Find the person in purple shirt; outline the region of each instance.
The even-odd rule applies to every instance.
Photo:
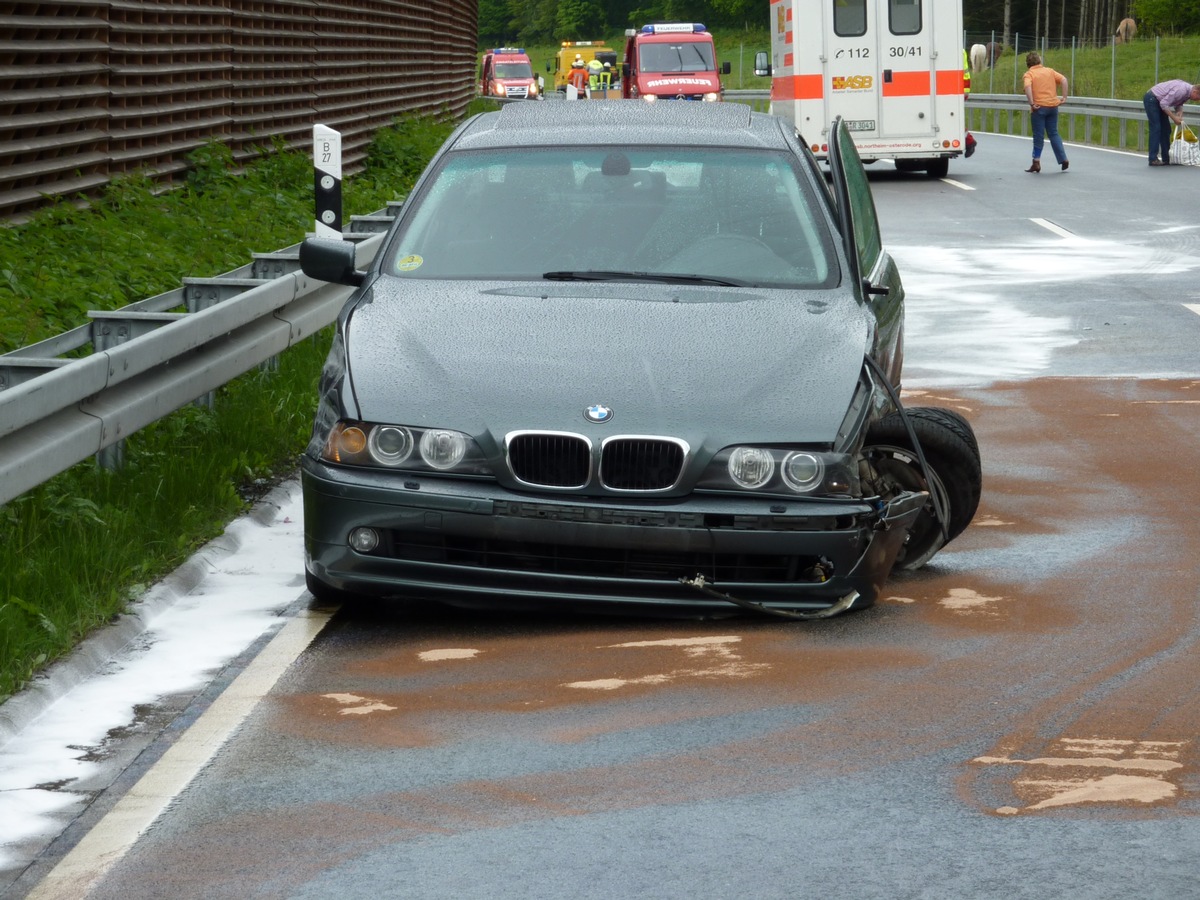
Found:
[[[1164,166],[1169,164],[1169,148],[1171,141],[1171,128],[1169,121],[1181,126],[1183,119],[1183,105],[1189,101],[1200,101],[1200,85],[1177,79],[1156,84],[1144,95],[1144,104],[1149,124],[1149,166]]]

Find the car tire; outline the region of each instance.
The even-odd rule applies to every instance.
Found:
[[[955,411],[933,407],[916,407],[906,411],[930,471],[930,479],[926,481],[903,419],[899,413],[890,413],[870,428],[864,451],[876,470],[887,480],[901,489],[934,491],[947,519],[946,536],[942,534],[932,502],[928,503],[914,524],[893,568],[904,572],[921,568],[946,544],[964,531],[978,508],[982,486],[982,469],[977,440],[968,421]]]
[[[926,171],[929,177],[937,179],[943,178],[947,176],[949,168],[949,157],[941,157],[929,161],[926,167]]]
[[[912,409],[906,409],[910,416],[914,415],[921,418],[940,420],[953,430],[958,431],[971,448],[977,462],[980,462],[980,452],[976,436],[970,423],[962,414],[952,409],[937,407],[916,407]]]

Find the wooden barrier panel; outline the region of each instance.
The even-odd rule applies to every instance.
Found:
[[[169,4],[147,0],[74,0],[71,4],[49,1],[7,6],[0,14],[0,218],[16,222],[52,197],[91,197],[117,176],[141,171],[167,183],[186,173],[189,153],[214,139],[229,146],[236,160],[245,161],[270,151],[276,138],[292,149],[307,149],[313,124],[321,123],[342,132],[345,173],[361,171],[372,135],[403,113],[462,114],[474,95],[476,4],[468,0],[176,0]]]

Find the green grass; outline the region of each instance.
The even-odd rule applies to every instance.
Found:
[[[1115,47],[1076,49],[1048,49],[1044,55],[1044,64],[1066,75],[1069,81],[1070,96],[1139,101],[1149,87],[1158,82],[1178,78],[1195,82],[1200,80],[1196,60],[1200,59],[1200,36],[1137,40]],[[1067,141],[1130,150],[1141,150],[1145,145],[1147,129],[1143,117],[1125,121],[1072,113],[1068,102],[1066,110],[1060,114],[1059,130]],[[1023,95],[1023,75],[1026,70],[1024,51],[1015,55],[1010,47],[992,72],[976,73],[971,81],[975,93]],[[968,107],[968,127],[974,131],[1024,135],[1032,133],[1026,110],[1000,111]],[[1200,115],[1200,105],[1189,106],[1192,118]]]
[[[1082,97],[1140,100],[1147,89],[1157,82],[1178,78],[1194,82],[1200,81],[1200,36],[1158,38],[1136,39],[1130,43],[1114,47],[1046,49],[1043,63],[1069,77],[1071,96]],[[973,90],[983,93],[1023,93],[1026,47],[1016,54],[1009,47],[992,72],[976,73],[973,77]]]
[[[88,460],[0,508],[0,700],[18,690],[37,670],[70,651],[86,634],[120,614],[144,588],[175,568],[276,482],[294,473],[298,455],[308,438],[315,406],[317,380],[333,331],[328,329],[281,355],[278,370],[250,372],[218,390],[212,410],[190,405],[127,439],[123,469],[110,473]],[[279,151],[238,173],[224,147],[212,144],[197,153],[195,171],[184,188],[159,194],[147,179],[118,182],[91,208],[78,209],[69,198],[0,233],[0,353],[83,325],[87,309],[111,309],[179,287],[183,275],[214,276],[248,263],[252,252],[273,250],[299,242],[313,226],[312,160],[304,153]],[[376,134],[363,173],[346,180],[343,205],[346,216],[371,212],[406,194],[432,154],[450,133],[453,122],[410,118]]]

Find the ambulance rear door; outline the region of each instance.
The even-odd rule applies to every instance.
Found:
[[[922,0],[835,0],[826,30],[827,51],[826,122],[840,115],[848,132],[853,134],[861,156],[866,159],[874,158],[877,152],[895,151],[928,152],[936,126],[934,75],[935,70],[932,20],[924,21]]]

